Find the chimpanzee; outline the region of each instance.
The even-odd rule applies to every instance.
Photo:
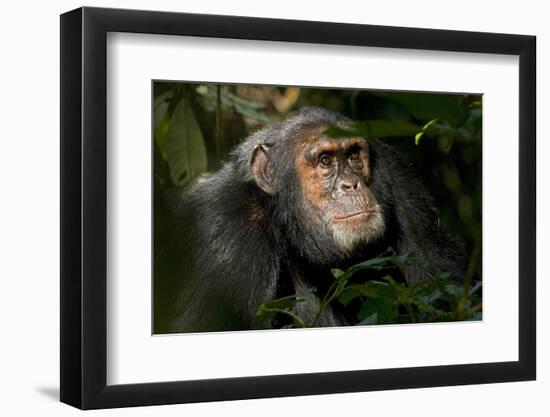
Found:
[[[346,128],[351,122],[342,115],[320,108],[310,107],[252,134],[233,151],[228,162],[216,172],[204,175],[171,197],[177,222],[173,229],[175,249],[155,261],[155,290],[163,296],[155,298],[157,306],[169,300],[174,301],[171,322],[156,324],[156,332],[191,332],[236,330],[279,327],[285,323],[277,319],[259,323],[254,318],[260,304],[315,287],[321,297],[333,279],[330,268],[344,268],[378,255],[391,246],[397,253],[416,253],[426,260],[428,273],[449,272],[459,280],[464,273],[464,261],[459,244],[441,230],[431,198],[402,157],[392,146],[364,137],[331,138],[325,132],[330,127]],[[318,315],[318,301],[312,299],[296,304],[297,314],[321,327],[352,324],[350,312],[335,302]],[[427,272],[410,266],[399,271],[402,279],[412,283]],[[168,256],[174,268],[164,268],[162,264]]]

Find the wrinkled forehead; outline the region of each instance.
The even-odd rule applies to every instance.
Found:
[[[318,150],[322,150],[328,152],[346,151],[351,148],[367,148],[367,143],[366,139],[357,136],[347,137],[332,137],[325,134],[324,133],[329,126],[328,125],[309,129],[305,129],[293,137],[294,146],[297,151],[306,152],[314,152]]]
[[[346,137],[336,138],[325,136],[320,136],[317,140],[307,144],[307,149],[321,149],[335,152],[341,150],[345,151],[351,148],[362,148],[367,146],[367,142],[364,138],[360,137]]]

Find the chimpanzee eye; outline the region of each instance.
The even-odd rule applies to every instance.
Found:
[[[349,155],[349,159],[354,161],[358,160],[360,156],[359,153],[360,152],[355,151],[353,152]]]
[[[319,159],[320,164],[326,167],[331,165],[332,160],[331,156],[325,153],[326,154],[322,154]]]

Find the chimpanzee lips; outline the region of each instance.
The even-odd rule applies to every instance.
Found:
[[[374,209],[369,209],[367,210],[363,210],[341,216],[334,217],[334,221],[341,221],[355,219],[359,220],[360,219],[366,219],[376,212],[376,210]]]

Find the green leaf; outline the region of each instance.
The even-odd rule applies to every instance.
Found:
[[[171,90],[162,94],[154,99],[154,125],[155,127],[164,119],[168,109],[169,105],[169,99],[172,95]]]
[[[378,324],[378,314],[377,312],[372,314],[365,319],[361,321],[360,322],[358,325],[373,325]]]
[[[423,131],[420,132],[415,135],[415,145],[418,145],[420,141],[420,139],[421,139],[425,132]]]
[[[402,255],[398,255],[382,256],[375,258],[370,259],[366,261],[356,264],[352,266],[346,270],[346,275],[352,275],[357,272],[361,270],[368,269],[372,269],[379,270],[386,269],[394,267],[399,267],[409,265],[413,259],[410,254],[406,254]]]
[[[415,136],[415,145],[418,145],[421,138],[428,130],[430,127],[439,121],[440,120],[436,118],[431,120],[423,126],[421,132],[417,133]]]
[[[169,123],[168,130],[167,152],[169,167],[172,180],[176,185],[182,185],[186,182],[194,178],[207,169],[207,161],[205,145],[200,128],[190,105],[185,98],[182,98],[177,105],[174,110]]]
[[[170,102],[169,101],[172,96],[172,91],[170,90],[156,96],[154,102],[154,138],[163,160],[167,162],[168,156],[167,151],[168,133],[168,129],[170,117],[168,111]]]
[[[315,297],[316,288],[310,288],[300,293],[269,301],[260,305],[256,312],[255,318],[260,321],[273,319],[275,317],[280,314],[290,317],[293,321],[295,327],[308,327],[308,324],[299,316],[295,313],[295,307],[297,303],[303,302]]]
[[[169,118],[168,113],[165,113],[162,119],[155,125],[154,130],[154,136],[156,144],[164,161],[168,160],[167,146],[168,142],[168,138]]]
[[[331,269],[331,272],[333,276],[337,279],[339,279],[346,274],[345,273],[343,270],[336,268],[333,269]]]
[[[300,293],[272,300],[259,306],[271,309],[289,309],[294,307],[296,303],[306,301],[311,298],[315,297],[316,288],[309,288],[309,289]]]

